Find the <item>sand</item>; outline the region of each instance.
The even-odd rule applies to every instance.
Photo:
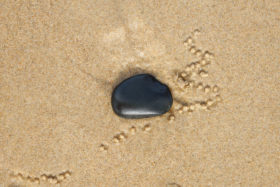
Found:
[[[199,1],[175,0],[153,1],[149,0],[125,1],[76,1],[57,0],[37,1],[4,1],[0,2],[0,180],[0,186],[119,186],[160,186],[280,186],[280,10],[280,0],[264,1],[260,0],[244,1]],[[162,116],[147,119],[129,120],[120,118],[113,113],[110,102],[112,90],[122,80],[137,73],[150,73],[169,86],[172,91],[175,101],[171,112]],[[193,82],[186,87],[180,88],[180,81],[176,75],[185,71],[192,72]],[[206,74],[201,74],[188,65],[194,62],[201,64],[204,58],[210,63],[202,67]],[[193,104],[184,110],[178,103]],[[214,104],[207,108],[207,103],[212,96]],[[195,101],[201,101],[200,105],[195,105]]]

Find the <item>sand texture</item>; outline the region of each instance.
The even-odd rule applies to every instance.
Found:
[[[45,0],[40,1],[2,0],[0,4],[0,186],[9,187],[37,186],[126,187],[138,186],[149,187],[228,186],[280,186],[280,0],[216,1],[162,0],[158,1],[146,0],[83,0]],[[145,119],[129,120],[120,118],[113,113],[111,106],[111,94],[114,87],[124,79],[138,73],[151,73],[170,87],[175,101],[171,111],[163,116]]]

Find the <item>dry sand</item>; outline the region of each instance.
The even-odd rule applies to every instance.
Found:
[[[14,1],[2,0],[0,4],[0,152],[0,186],[48,186],[57,184],[63,186],[146,186],[280,186],[280,10],[280,0],[264,1],[260,0],[242,1],[191,1],[187,0],[141,1],[102,1],[53,0],[39,1]],[[176,101],[187,102],[210,98],[213,89],[201,91],[187,87],[185,92],[179,88],[174,80],[176,72],[180,72],[190,63],[200,59],[194,54],[197,50],[208,51],[214,55],[214,59],[205,69],[208,73],[207,77],[201,78],[196,75],[195,84],[201,81],[204,86],[218,85],[220,89],[219,94],[222,99],[217,105],[207,110],[198,110],[180,113],[174,108],[175,119],[168,123],[168,114],[158,117],[140,120],[128,120],[117,117],[111,109],[110,99],[113,88],[123,79],[136,73],[148,72],[169,85]],[[190,35],[194,43],[183,43]],[[195,45],[191,50],[188,45]]]

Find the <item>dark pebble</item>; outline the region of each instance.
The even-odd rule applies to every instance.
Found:
[[[122,82],[114,89],[111,100],[112,107],[115,113],[119,116],[125,118],[144,118],[156,116],[161,115],[169,111],[173,103],[173,99],[170,91],[168,86],[158,81],[154,76],[147,74],[141,74],[130,77]]]

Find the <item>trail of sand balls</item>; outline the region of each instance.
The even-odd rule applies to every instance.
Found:
[[[14,173],[10,174],[11,178],[17,180],[15,181],[23,182],[21,181],[28,182],[38,184],[42,183],[43,182],[47,182],[51,184],[59,184],[63,182],[65,180],[69,178],[72,174],[72,172],[68,171],[64,171],[66,172],[62,172],[57,175],[48,174],[44,174],[40,175],[40,177],[35,176],[25,175],[21,173]]]
[[[151,125],[152,124],[148,123],[141,127],[141,126],[137,128],[134,126],[129,127],[129,129],[125,131],[122,131],[118,133],[114,136],[113,136],[110,144],[104,143],[100,145],[100,151],[108,151],[110,145],[119,145],[124,142],[131,136],[135,135],[139,130],[145,132],[149,132],[151,129]]]
[[[208,77],[208,72],[205,68],[209,65],[213,63],[214,58],[214,54],[208,51],[204,51],[196,46],[194,38],[196,38],[200,32],[198,29],[193,31],[192,36],[190,36],[184,41],[184,45],[189,52],[194,56],[198,58],[198,60],[190,63],[185,67],[183,71],[177,72],[174,78],[174,81],[177,87],[175,89],[175,93],[177,92],[184,93],[190,90],[196,90],[200,91],[205,95],[202,100],[198,101],[192,101],[182,102],[174,101],[175,108],[174,112],[171,112],[167,119],[171,122],[175,120],[175,114],[177,113],[181,114],[181,113],[185,112],[190,114],[196,110],[209,110],[223,100],[220,95],[220,88],[216,85],[211,86],[202,82],[197,81],[197,77],[204,78]]]

